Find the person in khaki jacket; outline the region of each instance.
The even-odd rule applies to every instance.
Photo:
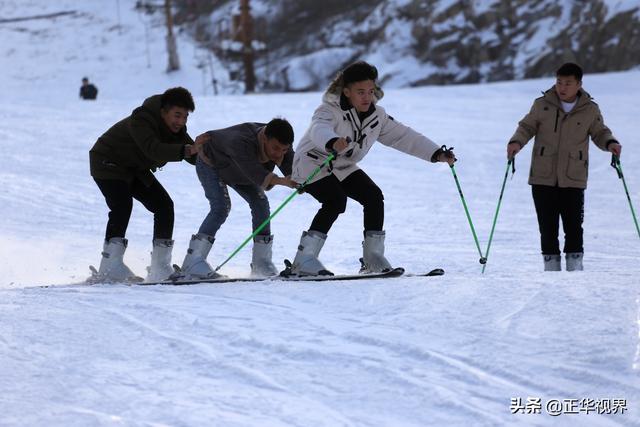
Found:
[[[512,159],[535,135],[529,178],[541,236],[541,246],[545,271],[561,271],[561,260],[558,237],[560,217],[565,234],[564,248],[567,271],[583,270],[583,240],[584,190],[587,185],[589,136],[599,149],[621,156],[621,147],[605,124],[599,107],[582,87],[582,69],[575,63],[566,63],[557,70],[555,86],[545,92],[543,96],[535,100],[529,113],[520,121],[517,129],[507,146],[507,156]]]

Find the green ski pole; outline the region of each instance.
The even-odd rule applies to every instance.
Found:
[[[479,262],[482,264],[486,264],[486,258],[482,254],[476,233],[474,226],[471,219],[465,199],[455,170],[454,165],[449,165],[451,170],[464,208],[474,239],[480,258]]]
[[[318,166],[306,179],[299,187],[295,189],[275,211],[248,237],[232,252],[227,259],[215,268],[215,273],[237,254],[250,241],[261,231],[265,228],[268,223],[298,194],[317,174],[335,158],[335,153],[331,153],[325,160],[322,165]]]
[[[483,264],[482,273],[484,273],[486,268],[492,239],[496,225],[499,211],[501,204],[508,175],[510,166],[514,163],[514,159],[512,158],[508,160],[507,166],[502,185],[495,214],[493,220],[492,228],[490,234],[487,248],[485,254],[485,263]],[[513,170],[515,173],[515,168]]]
[[[618,177],[622,180],[627,199],[629,204],[632,215],[638,235],[640,236],[640,229],[632,202],[629,193],[626,181],[623,174],[619,157],[612,153],[612,158],[611,165],[618,172]]]

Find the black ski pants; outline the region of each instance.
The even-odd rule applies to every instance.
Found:
[[[363,206],[364,216],[364,230],[382,231],[384,219],[384,198],[381,190],[363,170],[356,170],[341,182],[332,174],[305,187],[305,191],[310,194],[323,205],[315,216],[309,229],[327,234],[338,216],[346,210],[347,197],[355,200]]]
[[[532,193],[537,215],[541,239],[541,250],[544,255],[560,255],[558,235],[559,231],[559,220],[562,219],[562,224],[565,235],[564,253],[583,253],[583,230],[582,225],[584,217],[584,190],[577,188],[564,188],[539,185],[532,185]]]
[[[105,235],[105,241],[115,236],[124,238],[127,229],[133,206],[133,199],[137,200],[148,210],[154,214],[154,224],[153,239],[171,239],[174,225],[174,207],[172,199],[161,184],[153,177],[152,183],[147,187],[137,178],[130,182],[114,179],[94,179],[105,198],[106,203],[110,210]]]

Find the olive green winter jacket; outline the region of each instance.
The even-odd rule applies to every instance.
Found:
[[[616,141],[609,128],[605,125],[599,107],[585,90],[579,90],[577,103],[569,113],[565,113],[553,87],[534,101],[530,111],[521,121],[510,142],[517,142],[523,147],[531,138],[535,136],[528,184],[577,188],[583,189],[587,187],[589,136],[601,150],[606,150],[609,143]]]
[[[163,120],[160,114],[160,103],[161,95],[155,95],[146,99],[142,105],[134,110],[131,115],[115,124],[100,137],[90,151],[90,168],[91,176],[98,179],[118,179],[130,182],[137,178],[141,180],[145,185],[149,185],[153,179],[152,173],[156,168],[164,166],[167,162],[184,160],[185,145],[194,143],[187,133],[186,125],[178,134],[172,133]],[[190,163],[195,163],[195,157],[187,159]]]

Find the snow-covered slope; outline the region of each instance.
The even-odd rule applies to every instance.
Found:
[[[43,18],[0,23],[0,79],[3,83],[3,99],[37,99],[48,104],[77,98],[82,77],[86,76],[98,86],[100,100],[117,98],[123,95],[139,98],[178,85],[189,87],[195,95],[213,94],[208,53],[195,47],[189,37],[177,34],[181,70],[167,74],[166,32],[162,11],[152,14],[135,9],[136,0],[103,1],[99,0],[60,0],[55,2],[38,0],[7,0],[0,3],[0,15],[5,21],[67,12],[55,18]],[[217,77],[221,88],[227,84],[226,73],[218,73]],[[220,67],[216,59],[212,58],[211,67]]]
[[[140,100],[136,98],[85,103],[71,98],[52,105],[24,101],[0,102],[0,116],[7,118],[0,130],[4,153],[0,160],[0,270],[0,425],[267,425],[375,426],[380,425],[640,425],[638,261],[640,245],[622,188],[605,154],[593,149],[585,220],[586,272],[542,274],[536,223],[527,178],[529,147],[518,158],[516,176],[509,180],[486,274],[481,275],[478,258],[450,172],[445,165],[430,165],[381,146],[374,148],[362,166],[382,186],[386,200],[387,255],[414,273],[438,265],[448,270],[443,278],[410,278],[352,283],[262,283],[213,286],[130,288],[124,286],[29,288],[37,284],[75,282],[87,276],[87,264],[98,262],[106,215],[103,199],[88,175],[87,149],[108,126],[128,113]],[[505,165],[504,144],[538,92],[552,85],[550,79],[516,83],[388,91],[383,103],[391,114],[441,143],[455,146],[459,159],[457,170],[484,249]],[[193,134],[247,120],[266,120],[277,114],[291,119],[297,135],[301,135],[321,94],[199,98],[189,124]],[[596,96],[611,127],[624,145],[623,163],[634,203],[640,201],[640,158],[634,144],[640,74],[631,72],[586,77],[584,86]],[[176,204],[175,259],[178,263],[208,208],[192,166],[172,163],[157,174]],[[550,399],[626,399],[628,411],[617,415],[580,414],[563,416],[510,414],[510,398],[540,397],[545,405]],[[361,208],[350,201],[347,212],[337,222],[322,253],[323,261],[338,273],[357,271],[361,237]],[[275,259],[293,257],[300,232],[307,227],[318,205],[306,194],[295,199],[274,221]],[[216,242],[210,261],[218,264],[249,234],[250,218],[246,204],[233,193],[233,209]],[[131,243],[125,259],[141,274],[149,259],[152,217],[136,203],[128,234]],[[228,275],[247,274],[251,250],[245,249],[222,270]],[[269,194],[275,208],[290,192],[278,189]]]

